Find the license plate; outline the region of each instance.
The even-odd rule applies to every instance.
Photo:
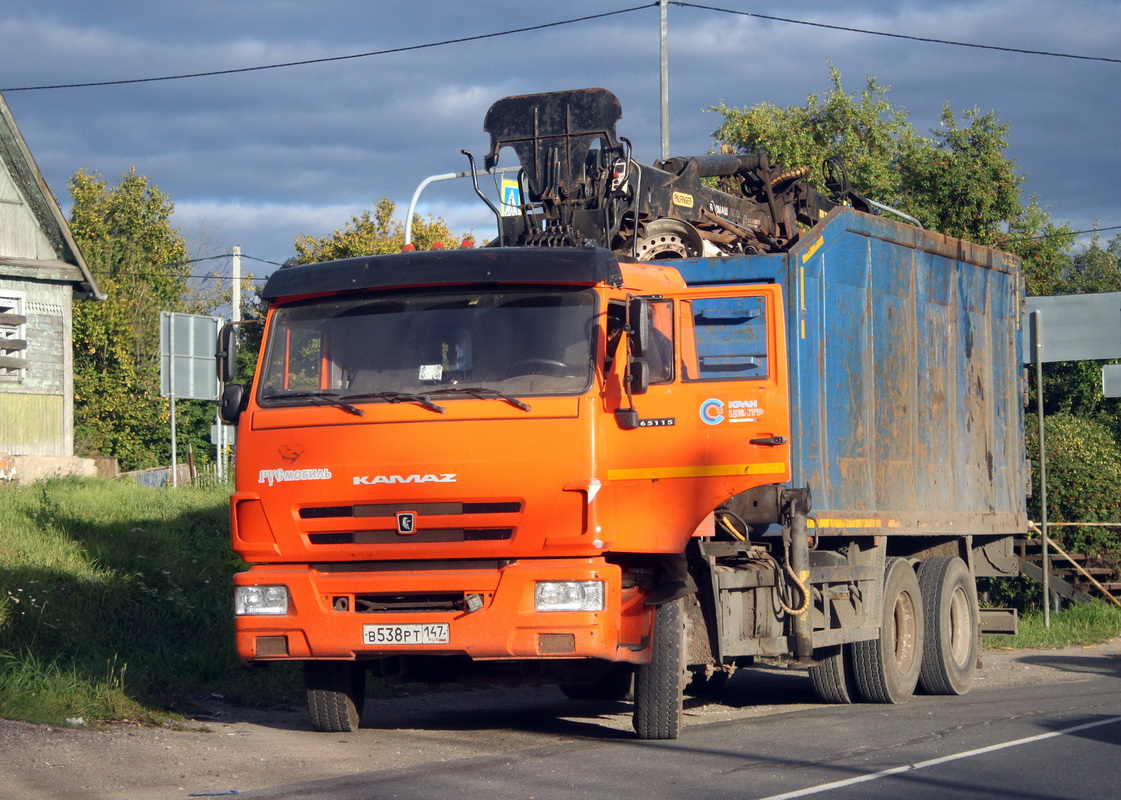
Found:
[[[363,644],[368,645],[415,645],[446,644],[450,641],[449,627],[448,623],[426,623],[428,624],[363,625]]]

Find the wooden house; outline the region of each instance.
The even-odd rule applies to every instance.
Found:
[[[93,473],[93,460],[74,458],[73,376],[72,367],[72,303],[104,299],[72,236],[64,216],[35,163],[5,101],[0,96],[0,476],[25,482],[50,474]]]

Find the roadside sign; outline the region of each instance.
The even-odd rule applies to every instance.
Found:
[[[212,424],[210,427],[210,442],[218,447],[231,446],[236,443],[237,428],[235,425],[221,424]]]
[[[502,216],[515,216],[520,213],[521,200],[521,192],[519,184],[516,179],[503,179],[501,184],[502,198]]]
[[[218,400],[219,385],[215,367],[215,352],[219,327],[222,323],[221,318],[215,316],[193,315],[174,312],[160,312],[160,396],[183,399]]]
[[[1023,326],[1023,358],[1025,363],[1034,363],[1036,356],[1031,315],[1037,310],[1041,312],[1042,336],[1041,362],[1093,360],[1121,358],[1121,292],[1031,297],[1027,298]]]
[[[1106,365],[1102,367],[1103,383],[1103,392],[1105,397],[1110,398],[1114,398],[1121,397],[1121,364],[1116,365]]]

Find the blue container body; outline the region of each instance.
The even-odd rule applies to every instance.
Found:
[[[834,209],[787,254],[673,261],[691,286],[778,283],[785,288],[790,386],[793,485],[811,487],[816,525],[821,534],[1016,534],[1026,529],[1027,462],[1024,454],[1022,372],[1020,325],[1023,294],[1019,259],[1008,254],[849,209]]]

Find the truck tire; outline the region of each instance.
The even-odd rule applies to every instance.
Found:
[[[846,644],[825,648],[822,655],[815,654],[816,662],[810,666],[808,671],[813,689],[819,700],[826,703],[843,704],[852,704],[858,697],[853,668],[851,646]]]
[[[351,732],[358,729],[365,699],[366,671],[359,663],[348,661],[310,661],[304,663],[304,675],[309,716],[313,728],[320,732]]]
[[[658,607],[656,613],[650,663],[638,667],[635,674],[633,726],[640,739],[675,739],[679,736],[683,722],[683,690],[687,674],[686,665],[687,639],[683,601],[679,599]]]
[[[917,685],[923,654],[924,621],[922,600],[917,576],[907,561],[899,558],[889,558],[885,570],[881,632],[878,639],[852,643],[854,674],[859,693],[864,701],[895,704],[904,702],[912,696]]]
[[[917,572],[920,590],[923,598],[926,636],[920,672],[920,684],[926,693],[942,695],[964,695],[971,687],[975,676],[979,643],[979,610],[975,584],[964,561],[957,556],[936,556],[921,562]]]
[[[563,683],[558,686],[568,698],[580,700],[621,701],[633,699],[634,668],[628,664],[617,663],[611,665],[602,677],[590,683],[573,684],[569,683]]]

